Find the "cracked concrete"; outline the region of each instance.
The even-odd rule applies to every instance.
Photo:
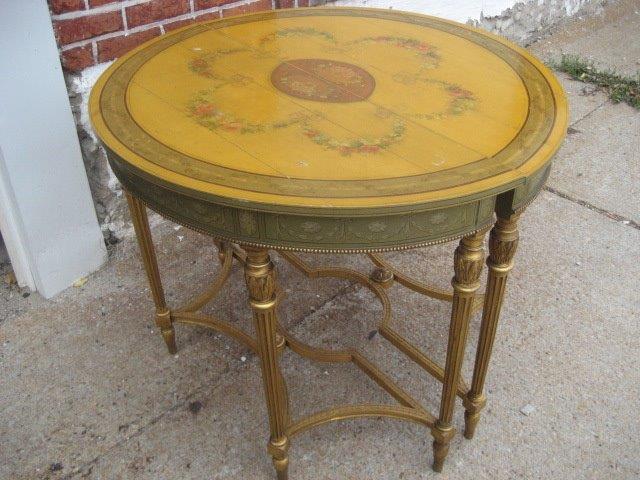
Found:
[[[431,435],[420,426],[389,420],[361,420],[327,425],[295,438],[291,450],[292,480],[453,479],[639,478],[640,474],[640,422],[637,415],[640,379],[640,328],[637,321],[640,310],[640,240],[638,192],[640,111],[609,103],[605,96],[562,76],[571,107],[571,132],[559,154],[547,188],[523,217],[521,242],[508,291],[487,385],[489,401],[474,440],[454,439],[443,475],[431,472]],[[179,354],[169,356],[152,321],[153,307],[132,238],[111,247],[111,261],[82,287],[69,289],[51,301],[4,285],[0,297],[0,479],[274,479],[265,446],[268,431],[257,358],[232,340],[207,330],[177,326]],[[281,310],[292,332],[311,343],[328,346],[356,345],[433,411],[437,411],[438,385],[374,333],[379,306],[367,291],[339,280],[308,281],[278,258],[280,282],[287,291]],[[378,387],[349,366],[314,364],[287,353],[282,360],[296,416],[339,402],[390,401]],[[153,228],[169,301],[174,305],[184,301],[186,288],[204,284],[218,270],[215,250],[207,238],[161,221]],[[393,287],[390,292],[397,313],[393,325],[442,362],[449,306]],[[412,275],[448,286],[453,243],[386,256]],[[241,273],[236,268],[225,291],[209,310],[252,332]],[[307,256],[314,263],[347,263],[364,271],[370,268],[363,257]],[[464,370],[469,378],[478,326],[478,317],[472,323]],[[624,48],[635,49],[639,40],[629,30]],[[462,410],[458,404],[454,426],[463,425]]]

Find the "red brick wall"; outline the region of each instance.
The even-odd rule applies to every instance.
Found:
[[[48,0],[54,29],[60,50],[62,64],[68,71],[79,71],[92,65],[114,59],[130,49],[147,40],[171,30],[198,21],[223,17],[276,8],[286,8],[308,6],[314,0]]]

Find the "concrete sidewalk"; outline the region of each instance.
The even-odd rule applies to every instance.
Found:
[[[638,478],[640,474],[640,422],[637,411],[640,394],[640,227],[640,113],[625,105],[612,105],[602,93],[562,77],[571,104],[571,129],[546,189],[522,218],[522,236],[487,382],[489,402],[473,442],[456,436],[442,475],[431,472],[431,436],[425,428],[392,420],[363,420],[329,424],[295,438],[291,450],[291,480],[538,479]],[[51,302],[6,286],[0,292],[0,479],[275,479],[265,447],[268,433],[258,360],[232,340],[208,331],[177,326],[179,354],[170,357],[152,321],[153,307],[133,238],[115,246],[110,263],[82,286],[68,290]],[[282,307],[287,325],[299,336],[318,346],[356,345],[435,412],[440,386],[371,331],[375,330],[378,305],[367,291],[346,282],[327,280],[310,283],[278,258],[281,283],[288,293]],[[295,416],[338,403],[365,401],[394,402],[352,367],[312,364],[287,353],[283,361]],[[182,303],[187,286],[203,285],[219,267],[211,240],[161,221],[154,229],[169,302]],[[615,27],[626,41],[602,50],[601,43],[612,23],[576,19],[561,28],[585,32],[581,40],[559,32],[531,49],[542,56],[573,50],[624,71],[640,47],[635,16]],[[449,304],[424,299],[393,286],[396,327],[442,362],[448,325]],[[449,285],[453,243],[428,249],[386,255],[395,264],[416,276]],[[228,288],[210,310],[251,331],[250,317],[240,271],[236,268]],[[364,271],[370,270],[365,258],[309,256],[316,263],[348,262]],[[469,378],[479,320],[473,320],[464,373]],[[456,429],[464,425],[460,404],[455,417]]]

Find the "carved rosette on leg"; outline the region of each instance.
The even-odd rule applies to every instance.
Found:
[[[127,192],[126,196],[132,220],[139,245],[141,255],[147,275],[151,291],[156,308],[156,324],[160,330],[170,354],[175,354],[177,350],[175,338],[175,332],[170,310],[167,306],[159,272],[153,241],[149,227],[147,214],[145,205],[139,200]]]
[[[454,292],[443,387],[439,417],[432,429],[434,454],[433,469],[438,472],[442,471],[444,461],[448,452],[450,442],[455,433],[455,429],[451,425],[455,403],[457,385],[459,384],[461,366],[463,360],[469,321],[472,310],[475,294],[480,284],[479,280],[484,261],[483,241],[486,231],[482,231],[463,238],[455,251],[454,260],[455,275],[452,281]]]
[[[278,480],[287,480],[288,458],[287,454],[289,443],[285,433],[288,422],[287,396],[283,379],[280,372],[278,361],[279,353],[283,347],[283,338],[277,333],[276,298],[276,280],[274,267],[266,250],[246,248],[247,256],[245,267],[245,279],[253,312],[258,348],[258,353],[260,357],[265,394],[270,424],[270,440],[268,446],[268,450],[272,457],[277,474]]]
[[[483,393],[484,385],[489,362],[492,351],[504,295],[507,278],[513,267],[513,259],[517,248],[519,236],[517,228],[518,214],[503,217],[499,216],[490,234],[489,247],[489,256],[487,260],[488,270],[488,277],[479,339],[475,362],[472,384],[464,402],[465,406],[465,438],[472,439],[480,417],[480,413],[487,401]]]

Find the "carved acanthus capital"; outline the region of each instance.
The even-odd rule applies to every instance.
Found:
[[[518,214],[505,218],[498,218],[496,223],[491,232],[489,241],[490,257],[490,264],[497,266],[507,266],[511,264],[518,245],[519,236],[517,226],[519,215]]]
[[[454,284],[459,287],[464,286],[472,286],[478,283],[483,266],[484,260],[484,255],[483,242],[486,231],[482,231],[463,238],[456,249],[454,257],[454,267],[455,271]]]
[[[245,267],[245,279],[250,296],[253,301],[260,302],[266,302],[272,300],[275,294],[276,282],[275,271],[267,251],[263,249],[250,249],[246,249],[247,257]]]

